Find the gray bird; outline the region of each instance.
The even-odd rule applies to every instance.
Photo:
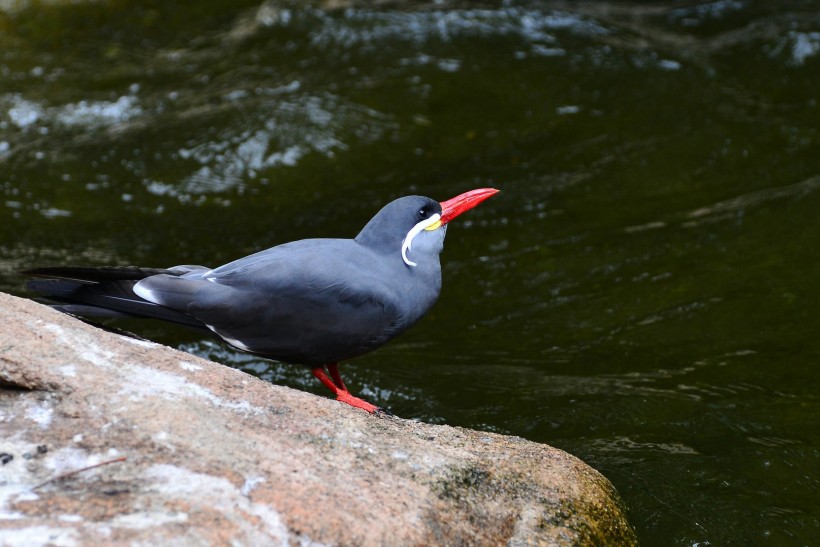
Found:
[[[423,196],[408,196],[397,199],[383,207],[353,239],[306,239],[279,245],[213,269],[202,266],[177,266],[169,268],[108,267],[96,268],[55,267],[34,269],[22,273],[41,278],[29,282],[27,287],[63,304],[54,307],[68,313],[93,316],[153,318],[208,330],[235,348],[266,358],[310,367],[314,376],[332,390],[337,400],[373,413],[381,409],[349,393],[338,371],[338,363],[371,352],[414,325],[433,305],[441,292],[440,258],[448,222],[497,193],[497,189],[485,188],[467,192],[441,203]]]

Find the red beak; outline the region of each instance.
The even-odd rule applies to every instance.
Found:
[[[443,226],[453,219],[468,210],[473,208],[485,200],[499,192],[499,190],[492,188],[482,188],[469,191],[445,201],[441,202],[442,212],[440,221]]]

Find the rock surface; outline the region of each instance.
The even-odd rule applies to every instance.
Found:
[[[636,541],[611,484],[597,472],[563,451],[514,437],[370,415],[335,401],[264,382],[245,373],[165,347],[105,332],[33,302],[0,293],[0,545],[149,544],[332,544],[341,545],[632,544]]]

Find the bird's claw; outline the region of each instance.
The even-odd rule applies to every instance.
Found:
[[[395,415],[390,411],[386,409],[379,407],[377,407],[373,414],[378,417],[395,417]]]

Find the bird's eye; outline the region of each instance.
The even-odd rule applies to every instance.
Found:
[[[428,211],[424,208],[423,208],[419,210],[418,213],[419,218],[423,219],[428,217]]]

